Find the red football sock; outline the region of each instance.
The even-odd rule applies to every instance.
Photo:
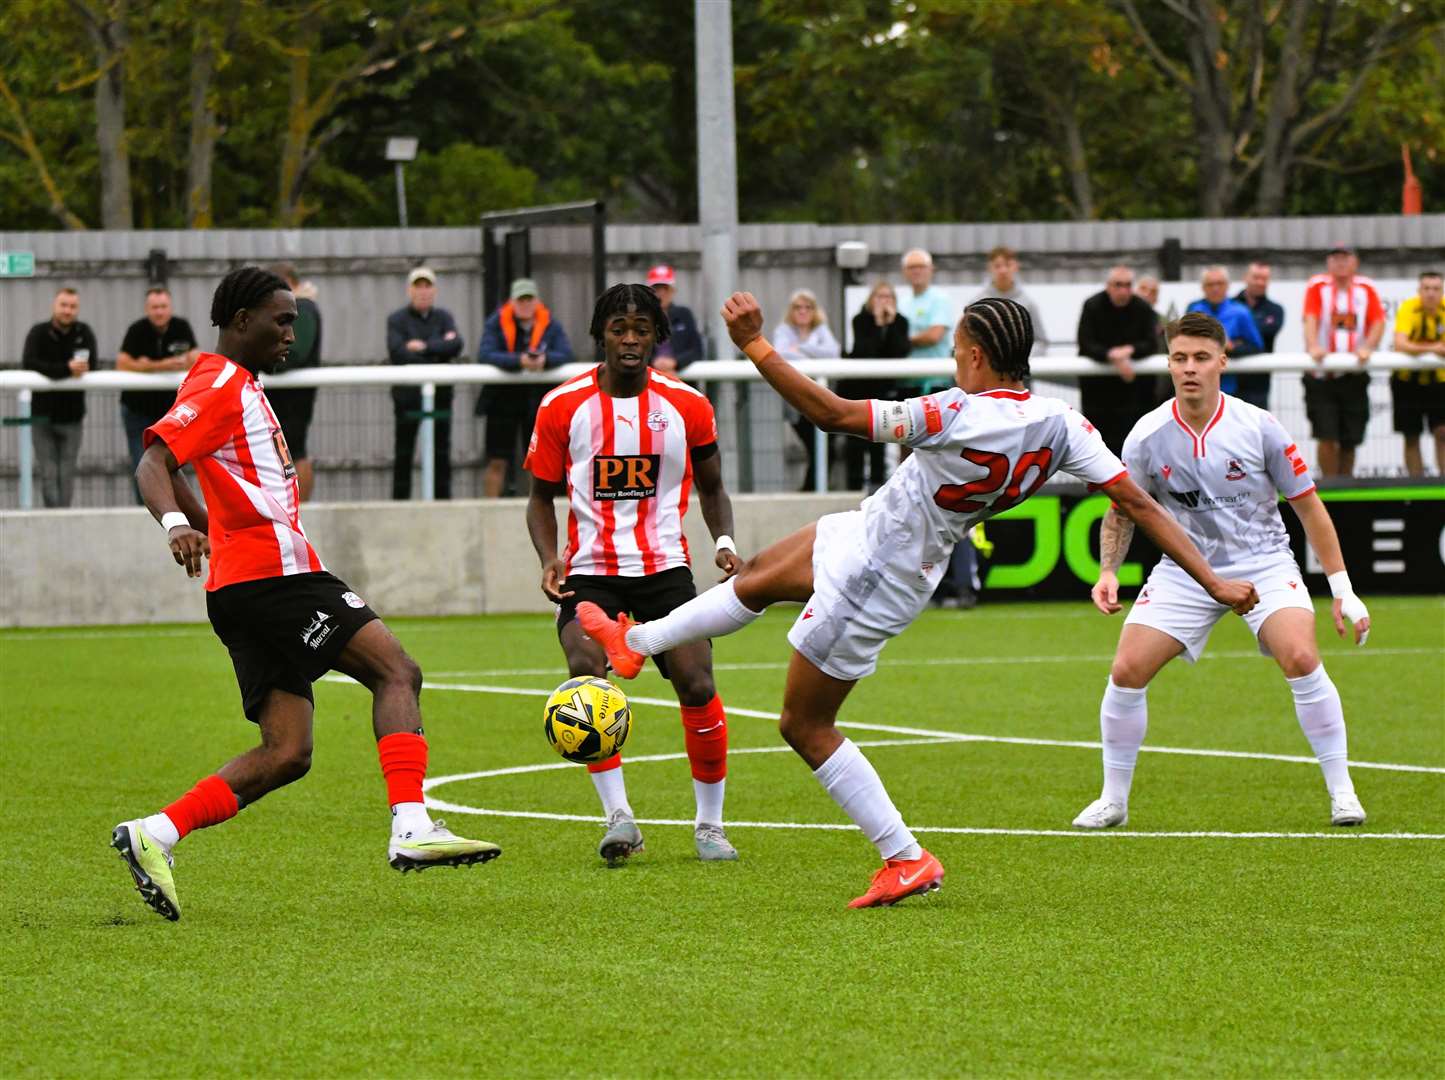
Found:
[[[420,803],[424,801],[422,783],[425,778],[428,758],[428,747],[424,736],[409,731],[382,736],[377,743],[381,769],[387,785],[389,805],[395,806],[399,803]]]
[[[685,746],[694,779],[707,783],[717,783],[725,778],[728,739],[725,712],[720,697],[716,695],[704,706],[680,706],[685,735]]]
[[[163,809],[163,813],[172,821],[180,837],[184,837],[192,830],[216,825],[232,817],[238,812],[239,804],[235,794],[226,782],[218,775],[212,775],[200,781],[188,792]]]
[[[620,768],[623,763],[619,752],[605,760],[598,762],[587,764],[587,770],[591,773],[598,773]]]

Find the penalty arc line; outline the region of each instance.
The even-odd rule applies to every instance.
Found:
[[[1099,741],[1061,740],[962,733],[901,726],[839,720],[837,726],[859,730],[953,742],[983,742],[1015,745],[1086,749],[1102,749]],[[1143,752],[1192,756],[1272,761],[1317,765],[1317,759],[1308,756],[1211,749],[1144,745]],[[521,696],[548,697],[552,691],[544,689],[463,683],[436,683],[424,682],[424,688],[429,690]],[[1395,763],[1352,761],[1348,762],[1351,768],[1445,775],[1445,767]],[[728,714],[777,721],[780,716],[775,712],[727,706]],[[672,707],[678,707],[673,699],[628,695],[633,703]],[[332,674],[324,677],[325,682],[354,683],[348,676]]]

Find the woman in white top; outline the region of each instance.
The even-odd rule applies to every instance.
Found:
[[[790,361],[841,358],[841,347],[827,325],[827,318],[814,293],[806,289],[798,289],[790,298],[787,316],[774,330],[774,347],[781,356]],[[807,470],[800,491],[812,491],[815,485],[815,425],[789,408],[791,426],[803,443],[807,453]]]

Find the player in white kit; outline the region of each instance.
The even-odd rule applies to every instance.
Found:
[[[1226,581],[1213,572],[1176,523],[1135,484],[1086,419],[1060,401],[1032,396],[1025,387],[1034,335],[1027,308],[1010,300],[989,297],[968,306],[954,333],[957,388],[901,402],[844,400],[795,370],[762,338],[763,314],[751,294],[735,293],[722,309],[731,337],[780,395],[823,430],[907,445],[915,451],[860,510],[827,516],[764,550],[731,579],[653,622],[632,625],[585,603],[578,606],[578,621],[605,648],[616,673],[632,678],[645,658],[687,642],[731,633],[751,623],[768,605],[782,600],[806,603],[788,638],[793,648],[779,730],[835,801],[876,847],[885,864],[850,908],[890,905],[906,897],[939,888],[945,871],[937,859],[918,845],[869,762],[834,726],[838,710],[856,681],[874,671],[882,648],[925,608],[956,544],[974,524],[1023,501],[1058,469],[1103,488],[1220,603],[1245,613],[1257,599],[1250,583]]]
[[[1218,574],[1245,577],[1255,584],[1261,601],[1245,617],[1263,652],[1278,661],[1292,693],[1298,720],[1319,761],[1331,799],[1332,825],[1361,825],[1366,815],[1353,789],[1346,761],[1346,732],[1340,698],[1321,661],[1316,642],[1313,608],[1278,508],[1278,495],[1287,498],[1329,579],[1336,630],[1344,638],[1351,623],[1356,644],[1364,645],[1370,626],[1368,611],[1351,588],[1335,530],[1295,443],[1270,413],[1219,391],[1226,363],[1224,327],[1208,315],[1194,312],[1168,326],[1170,372],[1177,395],[1142,418],[1126,438],[1122,455],[1132,477],[1168,507]],[[1097,829],[1126,824],[1132,775],[1147,726],[1146,687],[1158,671],[1177,655],[1196,662],[1215,623],[1229,610],[1204,593],[1167,555],[1155,567],[1126,618],[1100,710],[1104,769],[1103,793],[1072,822],[1078,828]],[[1117,570],[1129,548],[1134,523],[1110,509],[1101,526],[1101,574],[1092,592],[1095,605],[1106,614],[1119,612]]]

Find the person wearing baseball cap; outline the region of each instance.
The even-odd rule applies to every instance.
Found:
[[[1372,281],[1356,273],[1359,261],[1351,245],[1343,241],[1333,244],[1328,251],[1326,273],[1311,277],[1306,288],[1302,320],[1307,351],[1317,364],[1329,353],[1355,353],[1362,368],[1380,343],[1385,327],[1385,311]],[[1306,410],[1317,444],[1319,474],[1327,477],[1352,475],[1356,448],[1362,443],[1369,416],[1369,373],[1311,370],[1303,376]]]
[[[694,315],[689,308],[675,303],[675,275],[673,267],[658,263],[650,268],[646,277],[646,284],[653,290],[670,322],[670,333],[668,338],[656,344],[651,363],[655,370],[665,374],[676,374],[703,356],[703,344]]]
[[[391,313],[387,320],[387,342],[389,362],[396,365],[449,363],[462,352],[463,342],[450,311],[436,306],[437,274],[428,266],[418,266],[407,274],[409,304]],[[392,498],[405,501],[411,497],[412,464],[421,417],[421,388],[417,386],[393,386],[391,390],[395,419]],[[450,461],[452,386],[436,387],[433,443],[435,454],[435,498],[449,500],[451,491],[451,466]]]
[[[511,282],[508,301],[487,317],[479,348],[478,361],[510,372],[541,371],[573,361],[573,349],[563,326],[541,300],[536,280],[520,277]],[[486,417],[484,458],[483,495],[490,498],[504,494],[510,469],[519,464],[518,437],[523,449],[529,444],[540,399],[553,388],[546,384],[524,383],[514,386],[492,384],[485,386],[477,401],[476,415]]]

